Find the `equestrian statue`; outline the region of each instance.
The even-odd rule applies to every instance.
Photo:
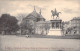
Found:
[[[53,10],[51,10],[52,15],[50,16],[53,17],[54,20],[54,16],[58,16],[55,18],[59,18],[59,14],[62,12],[57,12],[56,8],[53,12]]]

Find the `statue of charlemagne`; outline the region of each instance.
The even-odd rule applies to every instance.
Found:
[[[56,18],[58,17],[59,19],[59,14],[62,12],[57,12],[56,8],[53,12],[53,10],[51,10],[52,15],[51,18],[52,16],[54,20],[54,16],[58,16]]]

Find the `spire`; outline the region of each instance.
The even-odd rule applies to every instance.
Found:
[[[40,13],[41,16],[41,8],[39,13]]]
[[[37,11],[35,9],[35,5],[34,7],[34,11]]]

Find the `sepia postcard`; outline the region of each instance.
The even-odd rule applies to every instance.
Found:
[[[0,51],[80,51],[80,0],[0,0]]]

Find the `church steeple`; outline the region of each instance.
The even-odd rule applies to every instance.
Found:
[[[40,13],[41,16],[41,8],[39,13]]]
[[[34,11],[36,11],[35,6],[34,7]]]

